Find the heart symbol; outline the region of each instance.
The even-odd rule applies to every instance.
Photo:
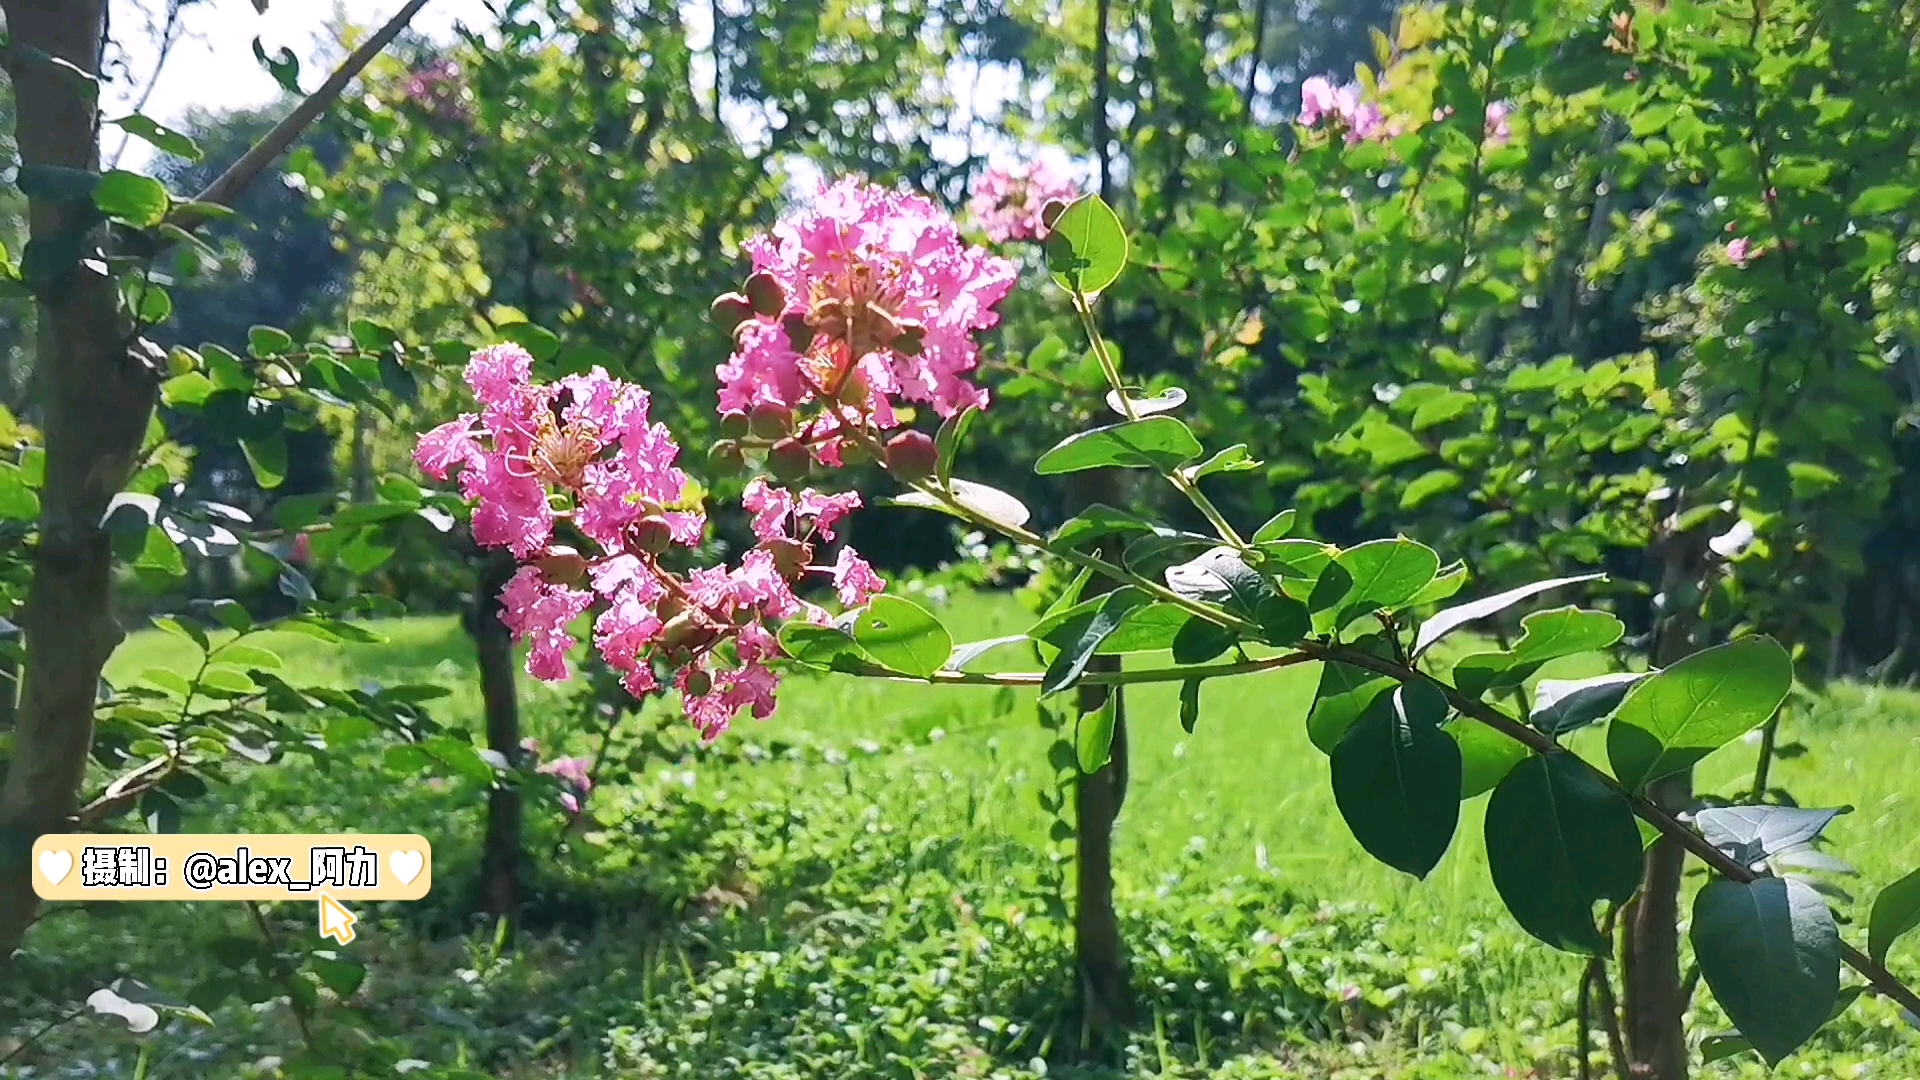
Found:
[[[389,857],[390,868],[403,885],[408,885],[419,876],[424,867],[424,857],[419,851],[393,851]]]
[[[66,851],[49,850],[39,853],[38,864],[42,875],[53,885],[58,885],[69,873],[73,865],[73,855]]]

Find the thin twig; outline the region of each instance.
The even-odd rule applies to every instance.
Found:
[[[87,1007],[83,1005],[66,1014],[48,1022],[12,1050],[0,1058],[0,1065],[5,1065],[32,1047],[43,1037],[53,1030],[85,1014]]]
[[[278,939],[266,919],[258,902],[247,900],[247,908],[256,927],[266,942],[272,954],[274,972],[288,992],[290,1006],[305,1043],[310,1050],[317,1049],[304,1006],[293,984],[293,976],[280,953]]]
[[[353,51],[318,89],[303,99],[297,107],[231,166],[197,195],[194,201],[230,207],[274,160],[279,158],[341,95],[347,86],[389,44],[399,35],[428,0],[411,0],[383,26]]]

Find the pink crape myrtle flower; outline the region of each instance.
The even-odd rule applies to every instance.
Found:
[[[796,437],[819,462],[837,466],[847,424],[872,434],[898,427],[897,403],[924,402],[942,417],[987,403],[987,392],[967,379],[979,361],[975,335],[999,323],[997,308],[1016,282],[1016,264],[963,242],[951,217],[924,198],[849,178],[823,188],[811,205],[782,219],[771,231],[746,243],[755,273],[748,286],[760,300],[735,329],[735,353],[718,369],[721,411],[746,414],[757,406],[782,406],[802,418]],[[722,298],[745,306],[748,296]]]
[[[565,788],[559,796],[559,802],[569,814],[578,815],[583,808],[584,800],[594,788],[591,772],[591,764],[586,758],[568,757],[541,764],[536,769],[537,773],[553,776],[561,782]]]
[[[1047,204],[1054,201],[1069,202],[1080,195],[1079,187],[1066,164],[1050,156],[1042,156],[1026,164],[1010,167],[995,166],[988,169],[975,190],[969,204],[969,211],[991,240],[998,243],[1041,239],[1047,231],[1042,216]]]
[[[1302,101],[1299,122],[1310,127],[1318,126],[1324,118],[1338,115],[1336,89],[1325,76],[1313,76],[1303,82],[1301,88]]]
[[[1513,106],[1505,101],[1494,101],[1487,106],[1485,121],[1485,138],[1498,146],[1503,146],[1510,142],[1512,135],[1511,119],[1513,114]]]
[[[689,480],[676,463],[681,449],[664,426],[651,422],[647,392],[597,369],[544,384],[532,381],[532,358],[518,346],[504,345],[476,351],[465,374],[480,408],[422,435],[414,456],[424,472],[438,480],[456,479],[473,504],[472,533],[481,546],[509,548],[521,564],[500,594],[500,617],[517,642],[528,646],[527,672],[547,682],[567,679],[575,625],[590,614],[592,645],[635,697],[677,688],[687,715],[708,739],[717,738],[742,709],[764,718],[772,712],[779,680],[767,664],[780,658],[778,624],[795,619],[826,626],[832,616],[793,591],[809,575],[824,579],[847,603],[865,603],[883,584],[849,548],[833,566],[814,566],[814,543],[835,540],[835,528],[862,503],[857,493],[794,492],[755,480],[744,495],[758,542],[733,566],[710,566],[679,572],[665,563],[672,550],[696,548],[705,533],[706,517],[688,498]],[[572,781],[559,761],[542,767]],[[573,809],[587,789],[576,782]]]
[[[1344,130],[1349,144],[1392,137],[1393,131],[1377,104],[1362,100],[1360,85],[1352,82],[1337,86],[1323,76],[1312,76],[1302,83],[1299,122],[1311,129],[1331,121]]]
[[[1760,253],[1755,245],[1746,237],[1737,237],[1726,244],[1725,252],[1728,261],[1738,268],[1746,268],[1753,259],[1757,257]]]

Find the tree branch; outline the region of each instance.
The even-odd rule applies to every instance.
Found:
[[[195,197],[195,201],[230,207],[272,162],[284,154],[317,118],[337,101],[349,83],[361,73],[381,51],[399,35],[428,0],[411,0],[384,25],[350,54],[320,87],[303,99],[300,104],[239,159]],[[187,228],[186,222],[175,222]]]

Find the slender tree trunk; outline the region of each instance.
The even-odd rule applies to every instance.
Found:
[[[34,275],[42,291],[38,357],[47,467],[37,550],[23,620],[28,648],[12,756],[0,795],[0,959],[12,952],[37,909],[29,865],[31,846],[40,834],[63,830],[73,811],[88,759],[100,672],[124,634],[111,613],[111,544],[99,524],[112,496],[124,487],[155,404],[158,376],[121,317],[114,283],[94,260],[80,261],[103,235],[97,228],[75,236],[73,203],[37,197],[30,204],[30,250],[43,260]],[[95,84],[108,0],[3,0],[11,41],[7,62],[17,99],[16,139],[23,164],[86,170],[98,168]]]
[[[1690,1072],[1684,1018],[1688,1003],[1683,996],[1680,957],[1679,908],[1686,851],[1671,840],[1663,837],[1647,850],[1641,890],[1623,916],[1622,968],[1627,1049],[1632,1073],[1643,1080],[1686,1080]],[[1678,603],[1657,625],[1652,662],[1665,669],[1704,645],[1697,604]],[[1689,534],[1668,537],[1662,588],[1666,596],[1696,595],[1703,575],[1704,547]],[[1688,809],[1692,798],[1691,770],[1653,781],[1645,793],[1656,805],[1675,813]]]
[[[1116,716],[1108,764],[1094,773],[1080,775],[1076,784],[1076,957],[1088,1027],[1096,1038],[1103,1038],[1130,1023],[1133,1011],[1127,955],[1114,904],[1112,868],[1113,831],[1128,792],[1128,736],[1123,688],[1082,685],[1077,692],[1077,706],[1082,716],[1099,711],[1113,694]],[[1118,503],[1118,479],[1109,469],[1090,474],[1084,488],[1088,502]],[[1120,656],[1097,657],[1087,666],[1089,671],[1119,671]],[[1116,583],[1096,577],[1088,584],[1084,599],[1112,590]],[[1102,545],[1105,558],[1118,562],[1121,555],[1117,541]]]
[[[514,654],[510,633],[499,617],[499,593],[515,571],[514,561],[503,551],[482,554],[468,625],[475,642],[483,700],[487,745],[511,762],[520,759],[520,732]],[[481,883],[481,905],[488,915],[509,920],[509,932],[520,900],[520,874],[523,857],[522,832],[523,807],[520,789],[510,784],[499,784],[489,794]]]

